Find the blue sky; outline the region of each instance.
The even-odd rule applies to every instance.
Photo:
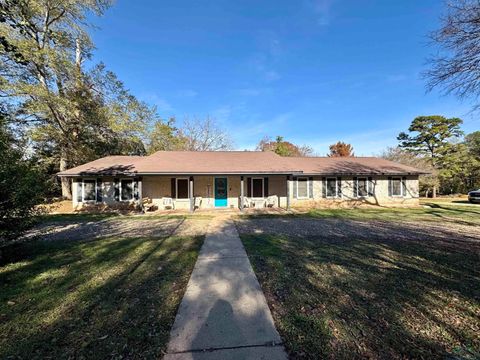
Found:
[[[452,97],[443,97],[437,92],[427,93],[420,73],[426,69],[426,58],[435,50],[428,46],[427,34],[438,27],[438,19],[444,8],[441,0],[296,0],[135,1],[119,0],[103,17],[93,20],[99,28],[93,31],[93,38],[97,48],[94,60],[105,62],[137,97],[156,106],[163,117],[214,117],[231,135],[237,149],[253,149],[261,137],[281,135],[292,142],[311,145],[319,156],[328,153],[328,145],[339,140],[350,142],[354,147],[356,155],[375,155],[386,147],[396,144],[396,135],[407,128],[413,118],[419,115],[438,114],[463,118],[465,132],[477,130],[480,123],[475,115],[470,113],[471,104]]]

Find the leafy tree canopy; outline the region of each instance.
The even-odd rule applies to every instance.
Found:
[[[437,115],[431,116],[420,116],[414,119],[408,129],[409,133],[401,132],[398,136],[399,146],[415,153],[429,156],[435,166],[436,159],[449,151],[450,145],[449,139],[460,137],[463,133],[459,126],[464,122],[458,118],[447,118]]]
[[[328,155],[330,157],[352,157],[354,156],[353,147],[351,144],[343,143],[345,142],[338,141],[338,142],[329,146],[330,152]]]
[[[306,145],[296,145],[290,142],[284,140],[283,136],[277,136],[274,141],[267,137],[263,138],[258,144],[256,148],[257,151],[272,151],[281,156],[291,157],[292,156],[308,156],[313,153],[313,149]]]

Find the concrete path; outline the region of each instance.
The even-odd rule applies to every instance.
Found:
[[[213,359],[244,360],[268,359],[272,360],[287,359],[280,337],[275,327],[271,314],[260,286],[252,268],[232,220],[225,217],[217,217],[210,222],[208,232],[178,311],[171,333],[165,360],[194,359],[208,360]]]

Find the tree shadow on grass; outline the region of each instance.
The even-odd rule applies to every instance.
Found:
[[[389,223],[373,225],[369,222],[342,222],[318,220],[323,222],[322,232],[301,237],[284,235],[277,225],[276,233],[262,234],[261,222],[249,224],[257,234],[243,234],[242,238],[271,306],[275,309],[274,316],[293,358],[315,358],[319,356],[331,358],[443,358],[452,354],[467,358],[478,356],[480,352],[479,326],[480,310],[480,270],[478,266],[480,259],[480,242],[472,237],[460,236],[452,231],[428,228],[406,229],[401,224]],[[315,340],[325,336],[321,326],[317,331],[313,324],[325,324],[333,338],[328,340],[329,347],[317,347]],[[294,219],[282,219],[285,227],[295,228]],[[304,222],[302,227],[314,225]],[[304,322],[294,321],[300,316]]]
[[[15,267],[15,261],[0,269],[1,303],[0,357],[67,358],[158,357],[165,347],[174,316],[203,238],[199,237],[171,237],[162,239],[133,238],[127,239],[102,239],[94,241],[43,245],[40,252],[30,258],[24,266]],[[9,300],[14,305],[6,305]]]

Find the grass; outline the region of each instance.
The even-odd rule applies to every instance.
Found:
[[[9,262],[0,265],[0,358],[160,358],[165,349],[176,312],[195,262],[203,237],[185,236],[181,237],[173,236],[160,239],[132,238],[107,238],[91,241],[59,241],[53,242],[39,241],[16,245],[14,252],[9,252]]]
[[[265,293],[277,326],[292,359],[343,358],[387,358],[392,359],[415,358],[454,358],[475,359],[480,358],[480,254],[478,240],[445,237],[437,233],[426,239],[393,237],[379,233],[374,235],[366,234],[363,226],[356,236],[315,235],[306,237],[266,234],[261,232],[240,234],[255,271]],[[408,215],[401,210],[393,210],[381,215],[382,219],[394,219],[395,215],[403,214],[410,219],[417,219],[419,227],[426,228],[430,222],[423,222],[417,218],[438,218],[426,209],[414,210],[417,215]],[[380,216],[376,211],[327,211],[327,216],[351,218],[366,220]],[[441,216],[461,217],[453,210],[441,209]],[[473,215],[468,212],[462,220],[470,222]],[[401,229],[401,225],[390,221],[390,226]],[[296,219],[279,218],[279,221],[296,221]]]
[[[305,217],[318,218],[333,218],[355,220],[370,220],[393,221],[399,222],[406,221],[420,221],[450,223],[460,223],[466,225],[476,226],[480,225],[480,206],[469,206],[437,203],[433,202],[425,202],[422,207],[410,208],[382,208],[378,207],[362,208],[319,208],[303,212],[279,214],[253,214],[241,215],[245,218],[276,218],[280,217],[289,218]]]

